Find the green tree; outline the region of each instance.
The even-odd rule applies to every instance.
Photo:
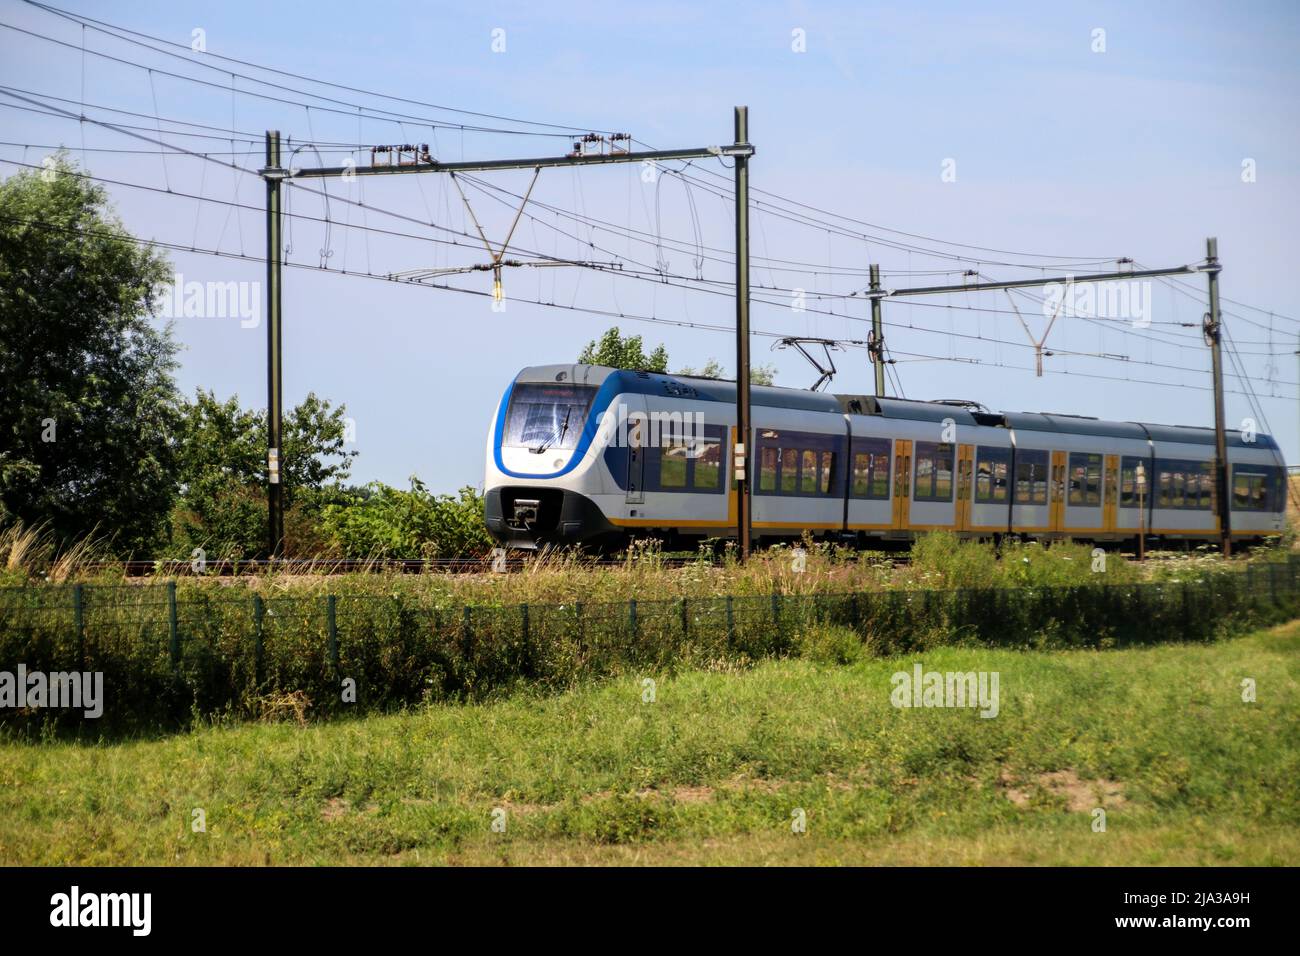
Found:
[[[163,531],[176,483],[173,436],[179,397],[172,376],[177,348],[169,329],[152,322],[156,291],[169,276],[169,263],[152,249],[133,240],[110,207],[105,191],[80,174],[63,153],[48,170],[21,172],[0,183],[0,520],[44,524],[61,540],[83,537],[97,530],[125,554],[148,554]]]
[[[242,408],[236,395],[222,402],[212,392],[199,389],[193,402],[185,402],[178,444],[178,476],[182,492],[173,521],[181,550],[201,545],[214,556],[250,556],[264,550],[267,533],[266,485],[267,412]],[[314,512],[342,494],[340,484],[348,478],[355,451],[346,449],[347,427],[345,407],[331,408],[330,403],[311,394],[289,412],[283,422],[282,478],[286,508],[286,538],[296,528],[295,538],[311,540],[310,527],[294,519],[296,511]],[[295,553],[294,541],[286,541],[286,552]]]
[[[470,556],[484,553],[493,546],[483,519],[483,498],[471,487],[463,487],[456,496],[430,494],[422,482],[412,475],[410,491],[404,491],[375,482],[350,495],[347,501],[327,505],[323,511],[321,529],[337,543],[337,550],[348,557],[426,558]]]
[[[714,379],[722,379],[726,377],[726,372],[722,365],[714,358],[709,358],[702,370],[698,371],[690,367],[683,368],[676,374]],[[760,385],[773,385],[776,374],[776,366],[770,365],[751,366],[750,376],[751,384]]]
[[[644,353],[642,336],[623,337],[619,328],[613,327],[606,331],[600,339],[589,342],[577,359],[578,363],[608,366],[614,368],[667,373],[668,358],[665,348],[661,343],[648,356]]]

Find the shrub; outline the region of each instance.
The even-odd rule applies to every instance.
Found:
[[[995,586],[998,578],[998,559],[993,549],[977,542],[963,541],[951,532],[939,531],[920,536],[913,544],[911,551],[913,574],[928,587],[960,589]]]
[[[428,558],[482,554],[493,546],[483,518],[483,500],[474,488],[464,486],[457,496],[430,494],[420,480],[412,476],[410,491],[402,491],[375,481],[346,502],[325,505],[321,522],[322,530],[345,555],[356,557]]]
[[[852,664],[867,655],[862,636],[849,627],[825,623],[815,623],[802,631],[797,640],[796,647],[800,657],[819,663],[838,665]]]

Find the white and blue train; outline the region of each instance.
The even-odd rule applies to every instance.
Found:
[[[1110,421],[1064,414],[990,412],[973,403],[917,401],[756,386],[751,391],[752,528],[755,541],[791,540],[806,534],[841,541],[906,541],[919,532],[946,529],[965,537],[996,538],[1006,535],[1121,543],[1136,538],[1141,526],[1152,539],[1192,541],[1218,539],[1213,429]],[[561,544],[611,545],[636,537],[661,537],[671,546],[737,535],[737,501],[731,447],[737,442],[734,382],[586,365],[551,365],[525,368],[505,391],[489,434],[485,477],[486,521],[491,535],[506,546],[528,548]],[[1276,442],[1266,434],[1228,432],[1230,523],[1233,539],[1261,539],[1283,531],[1287,472]]]

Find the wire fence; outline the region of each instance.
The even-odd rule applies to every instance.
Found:
[[[107,703],[100,726],[172,725],[205,715],[260,716],[282,706],[287,695],[315,714],[383,710],[424,702],[480,699],[523,682],[557,690],[583,679],[801,654],[810,631],[830,627],[850,630],[876,654],[902,653],[948,643],[1018,647],[1113,647],[1169,641],[1207,641],[1293,615],[1300,609],[1300,556],[1250,564],[1243,570],[1205,570],[1178,582],[957,590],[893,590],[795,595],[777,594],[592,603],[446,606],[427,593],[287,595],[175,584],[0,588],[0,671],[103,672]],[[0,723],[77,721],[79,713],[31,712],[0,707]]]

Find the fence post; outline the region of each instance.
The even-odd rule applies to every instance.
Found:
[[[1192,617],[1190,603],[1191,596],[1189,583],[1185,579],[1181,585],[1181,591],[1183,626],[1183,631],[1185,638],[1190,633]]]
[[[725,600],[726,606],[726,638],[728,650],[734,647],[735,639],[734,614],[734,603],[732,595],[728,595]]]
[[[637,603],[635,599],[629,600],[629,632],[631,641],[635,643],[637,635]]]
[[[83,604],[83,584],[76,584],[73,590],[74,623],[77,645],[78,667],[85,671],[84,623]]]
[[[526,655],[528,654],[530,643],[530,630],[529,607],[527,603],[521,604],[521,638],[522,646]]]
[[[585,654],[585,632],[584,609],[583,602],[579,601],[575,603],[575,611],[577,638],[577,648],[580,654]]]
[[[1278,604],[1276,565],[1270,562],[1266,565],[1268,569],[1269,586],[1271,603],[1276,607]]]
[[[178,670],[180,663],[181,651],[178,626],[176,596],[176,581],[169,581],[167,587],[169,642],[170,657],[173,670]]]
[[[254,594],[252,599],[254,624],[254,680],[255,688],[260,688],[263,680],[264,660],[264,619],[265,609],[263,600],[260,595]]]
[[[471,606],[467,604],[463,607],[462,622],[462,653],[465,664],[467,668],[473,654],[473,634],[472,629]]]
[[[330,661],[334,678],[338,678],[340,669],[339,662],[339,651],[336,618],[336,595],[327,595],[326,604],[328,646]]]
[[[682,636],[682,640],[683,646],[689,639],[689,620],[687,600],[684,596],[681,600],[681,605],[680,610],[681,614]]]

